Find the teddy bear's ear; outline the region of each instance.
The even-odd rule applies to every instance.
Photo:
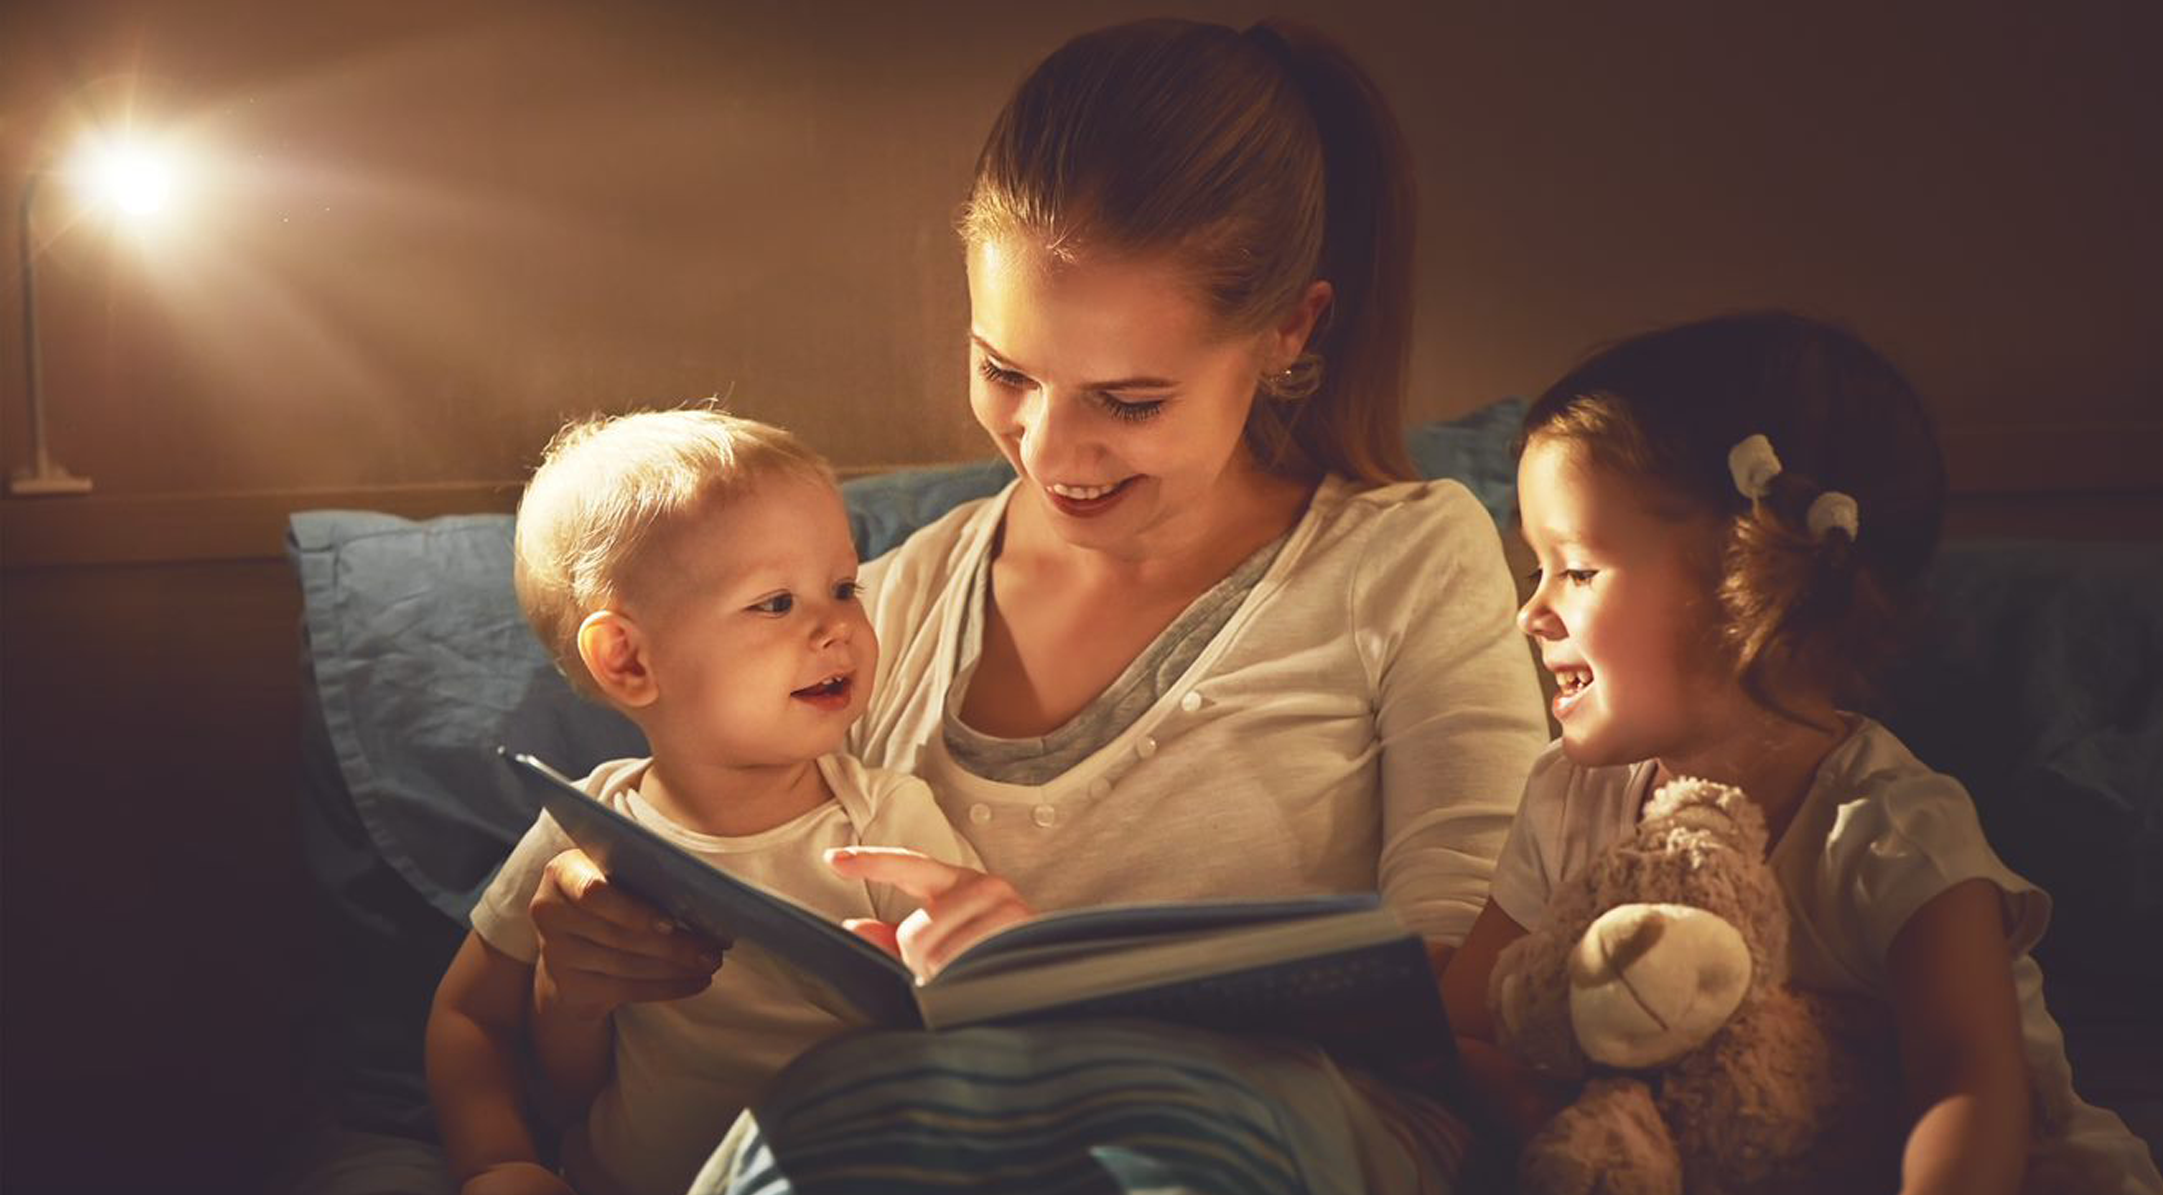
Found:
[[[1740,788],[1695,777],[1679,777],[1662,785],[1647,803],[1639,825],[1648,827],[1661,822],[1704,829],[1751,851],[1762,852],[1767,838],[1763,815]]]
[[[1740,788],[1696,777],[1683,776],[1672,779],[1661,785],[1646,804],[1642,820],[1649,821],[1655,818],[1672,816],[1687,809],[1701,807],[1731,815],[1734,807],[1749,803]]]

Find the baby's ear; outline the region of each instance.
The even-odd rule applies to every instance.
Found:
[[[657,683],[650,667],[642,631],[638,624],[620,611],[603,609],[589,614],[581,623],[576,640],[580,659],[598,688],[610,701],[627,708],[640,708],[652,703],[659,696]]]

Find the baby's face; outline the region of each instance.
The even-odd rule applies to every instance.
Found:
[[[733,767],[762,766],[809,760],[838,749],[845,732],[866,707],[877,668],[878,643],[856,589],[857,559],[841,497],[830,484],[785,476],[761,481],[736,497],[712,500],[669,538],[648,588],[655,597],[630,612],[645,632],[659,698],[649,713],[648,733],[690,758]]]

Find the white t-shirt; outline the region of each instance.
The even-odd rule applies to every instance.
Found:
[[[2031,1161],[2029,1190],[2060,1191],[2043,1174],[2093,1173],[2123,1176],[2111,1191],[2155,1195],[2163,1186],[2148,1149],[2114,1113],[2084,1103],[2075,1093],[2061,1031],[2045,1007],[2040,970],[2030,953],[2048,925],[2049,896],[2005,867],[1983,836],[1972,802],[1959,782],[1922,764],[1883,725],[1851,714],[1852,732],[1823,760],[1797,813],[1768,856],[1791,912],[1790,981],[1802,988],[1891,1002],[1886,962],[1891,943],[1916,909],[1958,883],[1981,877],[2001,893],[2022,1023],[2023,1045],[2035,1093],[2037,1141]],[[1528,780],[1521,811],[1497,866],[1491,898],[1502,911],[1527,930],[1539,926],[1556,885],[1583,869],[1604,847],[1632,833],[1652,778],[1652,762],[1590,768],[1572,766],[1556,742],[1541,755]]]
[[[626,1004],[613,1013],[614,1059],[612,1077],[590,1107],[583,1131],[566,1134],[565,1174],[582,1195],[681,1195],[735,1115],[781,1067],[808,1046],[848,1026],[820,1008],[742,943],[728,956],[709,989],[681,1001]],[[826,848],[862,844],[905,846],[965,866],[978,866],[974,852],[954,833],[922,781],[836,754],[820,758],[818,766],[835,799],[769,831],[742,837],[718,837],[693,831],[668,819],[637,793],[650,759],[605,762],[580,784],[593,797],[718,868],[784,895],[833,919],[869,916],[896,922],[917,907],[906,893],[841,877],[822,861]],[[519,842],[472,912],[473,927],[489,945],[529,964],[539,949],[528,909],[549,860],[575,845],[545,812]]]
[[[1037,907],[1051,909],[1119,902],[1378,890],[1412,929],[1434,940],[1460,942],[1480,907],[1527,770],[1547,736],[1529,650],[1513,626],[1515,594],[1491,516],[1456,482],[1405,483],[1361,490],[1336,477],[1325,479],[1276,559],[1200,656],[1127,728],[1066,772],[1040,785],[993,783],[961,769],[946,753],[941,721],[975,666],[961,631],[975,565],[989,550],[1013,490],[957,508],[863,570],[869,608],[883,646],[876,696],[849,742],[868,762],[925,777],[954,825]]]

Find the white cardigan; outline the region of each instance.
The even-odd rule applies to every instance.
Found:
[[[869,764],[919,774],[992,872],[1008,877],[1032,904],[1047,909],[1118,902],[1378,890],[1412,929],[1433,940],[1460,943],[1481,906],[1529,767],[1548,737],[1529,651],[1512,622],[1516,597],[1491,516],[1456,482],[1405,483],[1361,490],[1335,476],[1324,481],[1275,562],[1200,657],[1136,722],[1069,771],[1041,786],[994,783],[965,772],[946,753],[942,728],[953,678],[974,668],[960,641],[973,563],[988,551],[1014,488],[951,512],[863,570],[870,612],[883,646],[876,690],[848,745]]]

